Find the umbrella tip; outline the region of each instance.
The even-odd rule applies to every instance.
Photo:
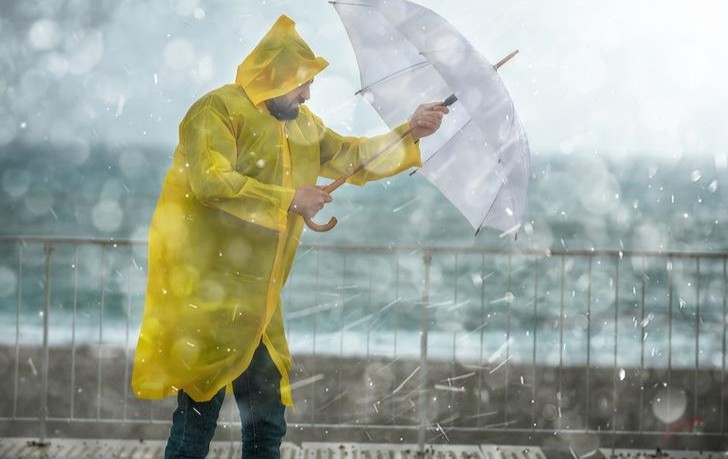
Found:
[[[495,64],[494,67],[497,70],[504,64],[507,62],[517,54],[520,52],[517,48],[516,50],[512,52],[508,55]]]

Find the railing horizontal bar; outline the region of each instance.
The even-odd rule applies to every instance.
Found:
[[[104,245],[118,245],[122,246],[131,245],[145,245],[149,242],[147,240],[131,239],[96,238],[63,237],[29,236],[0,236],[0,243],[41,243],[64,244],[81,244]]]
[[[586,250],[532,249],[526,248],[514,249],[475,247],[441,246],[408,246],[342,245],[301,244],[301,249],[312,249],[324,251],[351,252],[408,253],[414,254],[423,252],[440,253],[456,253],[485,254],[542,256],[546,257],[569,256],[589,257],[598,256],[609,256],[628,257],[633,256],[656,257],[664,257],[669,256],[689,258],[712,258],[721,259],[728,256],[728,251],[714,252],[645,251],[635,250],[620,250],[612,249]]]
[[[127,419],[103,418],[99,419],[95,418],[82,418],[76,417],[72,419],[65,417],[47,417],[45,421],[52,422],[67,422],[72,421],[74,424],[79,423],[90,423],[113,424],[140,424],[144,425],[157,424],[171,424],[171,420],[152,419]],[[36,417],[22,417],[10,418],[0,417],[0,422],[7,421],[36,422],[40,420]]]
[[[728,257],[728,251],[702,252],[656,251],[604,249],[583,249],[579,250],[518,248],[514,249],[477,247],[439,246],[415,246],[399,245],[395,246],[373,245],[342,245],[300,244],[301,249],[313,249],[323,251],[352,252],[403,253],[418,253],[422,252],[445,253],[497,254],[508,255],[540,255],[545,257],[558,256],[611,256],[628,257],[632,256],[655,257],[702,258],[720,259]],[[59,237],[33,236],[0,236],[0,243],[41,243],[115,245],[147,245],[147,240],[131,239]]]

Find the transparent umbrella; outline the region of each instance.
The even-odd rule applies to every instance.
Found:
[[[515,112],[512,100],[497,72],[497,68],[516,53],[514,52],[493,66],[448,22],[427,8],[405,0],[353,0],[331,2],[340,16],[351,41],[358,63],[362,87],[359,91],[390,127],[395,127],[410,115],[416,104],[424,100],[442,100],[453,94],[458,97],[437,133],[420,140],[423,166],[420,172],[452,202],[477,232],[483,227],[490,227],[508,233],[518,231],[525,211],[529,172],[529,148],[525,132]]]

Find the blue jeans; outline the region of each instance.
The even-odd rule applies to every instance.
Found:
[[[261,343],[256,350],[249,368],[232,383],[235,399],[240,413],[242,428],[242,458],[251,458],[280,459],[280,442],[287,431],[284,415],[285,408],[280,399],[280,375],[265,346]],[[225,395],[225,389],[221,389],[209,402],[196,402],[181,390],[178,394],[178,406],[173,414],[172,425],[165,453],[165,459],[202,458],[206,456],[217,425],[217,420]]]

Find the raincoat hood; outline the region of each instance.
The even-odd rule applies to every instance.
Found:
[[[285,15],[281,15],[271,28],[252,51],[238,67],[236,79],[236,84],[242,87],[255,106],[263,101],[283,95],[305,83],[310,80],[328,66],[328,62],[321,57],[317,57],[295,29],[295,22]]]

